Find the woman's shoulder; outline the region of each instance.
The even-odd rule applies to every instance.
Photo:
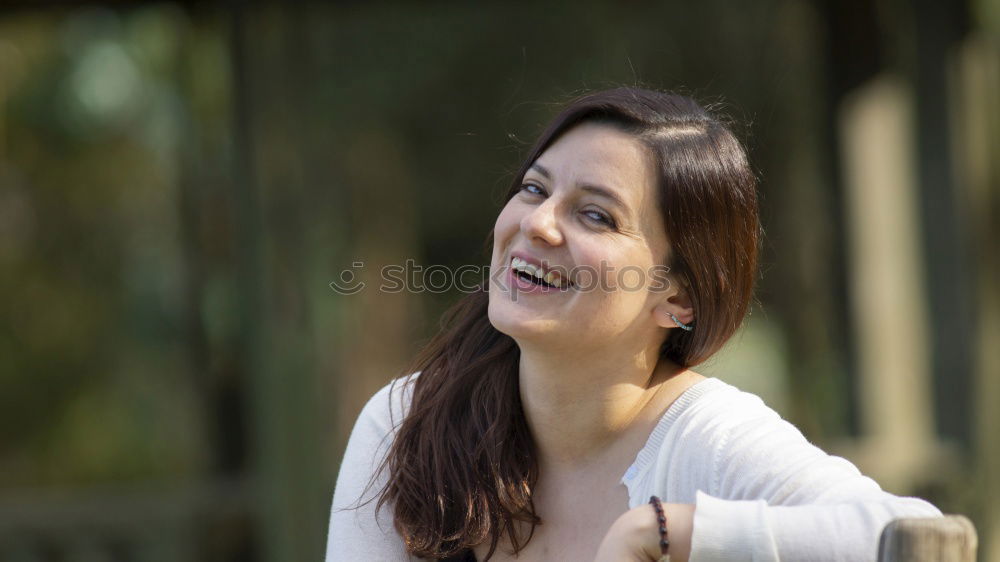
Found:
[[[666,442],[699,443],[706,454],[713,450],[717,455],[720,449],[738,448],[746,441],[740,438],[750,435],[767,435],[784,434],[804,440],[800,431],[769,406],[757,395],[743,390],[718,378],[708,377],[689,388],[670,408],[661,422]]]
[[[712,422],[720,426],[726,426],[745,423],[750,420],[781,419],[780,414],[770,407],[757,395],[743,390],[718,378],[712,377],[705,377],[686,391],[673,406],[678,406],[678,417],[684,417],[686,421],[699,421]]]
[[[691,385],[671,403],[625,476],[633,502],[645,501],[649,494],[664,494],[674,502],[694,503],[696,490],[717,491],[720,466],[728,464],[734,456],[739,457],[745,446],[753,447],[752,442],[741,438],[744,428],[756,427],[767,431],[781,417],[757,396],[715,377],[705,377]]]
[[[691,454],[694,450],[709,455],[716,446],[720,446],[727,442],[730,435],[741,428],[782,419],[779,415],[765,404],[761,398],[714,377],[703,377],[699,375],[699,379],[673,400],[662,416],[643,449],[644,455],[665,454]]]
[[[387,383],[371,396],[363,408],[358,418],[358,425],[365,425],[384,435],[394,430],[405,417],[409,411],[415,383],[420,373],[419,371],[393,379]]]
[[[744,480],[753,472],[771,474],[786,470],[789,465],[804,466],[820,463],[857,475],[857,469],[844,459],[830,456],[806,438],[800,429],[785,419],[758,396],[716,378],[710,378],[693,388],[703,387],[693,404],[678,419],[673,432],[681,449],[705,455],[699,458],[715,467],[713,471],[731,472]]]
[[[660,490],[677,502],[692,503],[697,490],[730,499],[764,497],[748,491],[758,484],[765,488],[773,483],[792,482],[788,474],[804,466],[834,468],[839,476],[856,476],[858,470],[842,459],[830,458],[805,438],[799,429],[784,419],[757,395],[743,390],[718,378],[710,377],[694,385],[675,403],[640,456],[634,473],[643,496],[648,490]],[[775,492],[770,497],[784,497]]]

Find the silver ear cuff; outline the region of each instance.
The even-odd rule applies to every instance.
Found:
[[[679,321],[679,320],[673,313],[667,313],[677,325],[679,327],[687,331],[693,330],[693,325],[687,325]]]

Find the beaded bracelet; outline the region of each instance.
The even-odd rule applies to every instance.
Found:
[[[660,498],[654,495],[650,499],[649,503],[653,505],[657,515],[659,526],[661,556],[657,562],[670,562],[670,555],[668,554],[669,542],[667,535],[665,514],[662,507]]]

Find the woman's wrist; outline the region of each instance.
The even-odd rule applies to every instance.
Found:
[[[661,558],[659,521],[654,507],[650,504],[644,504],[630,510],[621,516],[610,528],[598,551],[595,562],[620,562],[624,560],[656,561]],[[695,505],[662,503],[669,540],[668,552],[671,562],[685,562],[689,559]]]
[[[669,543],[668,553],[671,562],[685,562],[689,559],[693,524],[694,504],[661,503],[666,525],[666,533]],[[652,560],[658,560],[662,557],[660,525],[659,516],[652,503],[644,506],[644,512],[638,532],[642,534],[642,542],[644,553]]]
[[[687,562],[690,555],[695,505],[691,504],[663,503],[663,509],[666,520],[666,526],[670,544],[668,552],[671,562]],[[651,518],[654,524],[658,525],[655,512],[650,504],[649,509],[653,514]],[[659,531],[658,526],[654,533],[658,549],[659,547]],[[659,554],[657,549],[657,559]]]
[[[660,498],[654,495],[650,499],[650,503],[654,508],[658,523],[659,546],[660,560],[669,561],[669,540],[666,525],[666,520],[665,515]]]

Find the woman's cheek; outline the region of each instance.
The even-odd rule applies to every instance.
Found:
[[[519,219],[515,203],[511,201],[501,210],[494,227],[494,236],[496,240],[506,239],[514,232],[519,229]]]
[[[608,279],[609,264],[607,258],[602,253],[584,251],[578,251],[574,257],[574,262],[573,280],[579,289],[585,292],[603,292],[609,290]]]

